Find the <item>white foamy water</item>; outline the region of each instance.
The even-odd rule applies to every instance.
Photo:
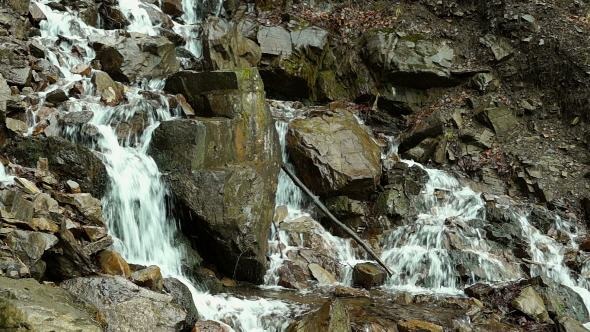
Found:
[[[127,102],[115,107],[104,106],[94,92],[89,79],[69,72],[76,65],[89,63],[94,57],[94,52],[88,45],[89,39],[108,35],[115,32],[88,27],[72,12],[60,12],[52,10],[41,1],[39,6],[48,19],[41,23],[40,43],[57,46],[48,47],[47,59],[58,68],[63,77],[55,86],[65,90],[76,81],[82,81],[85,87],[84,96],[72,103],[65,103],[60,109],[70,112],[93,111],[93,119],[82,128],[74,127],[62,128],[63,134],[73,140],[80,140],[81,144],[88,141],[85,130],[94,131],[91,147],[100,153],[107,169],[110,182],[108,191],[102,199],[104,216],[111,234],[116,240],[116,247],[128,261],[139,264],[159,266],[165,276],[175,277],[184,282],[190,288],[201,318],[221,321],[238,331],[282,331],[287,327],[292,307],[282,301],[257,298],[240,298],[226,294],[212,295],[193,286],[189,278],[181,272],[183,254],[177,241],[179,235],[175,220],[167,214],[166,205],[167,188],[155,162],[147,153],[152,134],[160,122],[172,119],[165,96],[160,96],[158,100],[147,100],[139,93],[143,88],[157,92],[162,88],[162,81],[144,82],[143,86],[131,87],[126,93]],[[145,4],[135,1],[120,0],[120,7],[131,23],[128,30],[155,35],[156,31],[145,11]],[[131,132],[122,137],[117,124],[130,120],[139,116],[146,127],[137,134]],[[79,57],[70,51],[74,45],[84,51]],[[33,116],[30,125],[35,125]]]
[[[384,249],[382,258],[394,273],[383,287],[394,291],[400,290],[419,293],[462,294],[465,287],[477,282],[483,282],[491,284],[514,280],[524,277],[516,264],[517,259],[513,258],[511,262],[501,258],[502,252],[490,247],[479,229],[481,225],[478,221],[486,222],[485,206],[480,194],[463,185],[455,178],[442,171],[428,168],[409,160],[403,160],[407,165],[421,168],[427,172],[428,180],[417,207],[419,213],[416,219],[394,229],[383,245]],[[517,208],[513,201],[509,206],[498,206],[509,210],[521,231],[521,236],[529,245],[528,251],[533,262],[530,266],[530,276],[544,276],[559,284],[569,287],[579,294],[590,313],[590,283],[584,273],[589,268],[584,266],[581,277],[574,278],[574,274],[565,264],[564,254],[567,247],[549,236],[543,234],[531,224],[527,213]],[[554,215],[553,228],[567,237],[569,248],[578,249],[575,240],[578,236],[576,226]],[[461,253],[460,263],[478,272],[467,280],[462,280],[460,274],[456,269],[457,261],[456,256]],[[382,157],[386,158],[398,154],[394,140],[390,140],[388,152]],[[451,243],[461,244],[458,248]],[[435,193],[442,192],[442,198]]]

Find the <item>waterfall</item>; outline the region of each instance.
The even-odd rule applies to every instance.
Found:
[[[108,173],[110,183],[108,191],[102,199],[104,216],[111,234],[116,242],[116,247],[129,262],[146,265],[158,265],[165,276],[176,277],[189,287],[201,318],[224,322],[239,331],[283,331],[290,322],[286,318],[292,310],[291,306],[281,301],[256,298],[240,298],[226,294],[212,295],[205,290],[198,290],[181,271],[182,250],[177,241],[179,234],[176,221],[167,214],[166,202],[167,188],[155,162],[147,153],[152,134],[160,122],[172,119],[166,98],[161,95],[156,103],[148,102],[140,93],[142,86],[132,86],[126,93],[127,103],[114,107],[102,105],[98,97],[94,96],[90,79],[71,73],[70,69],[79,64],[89,64],[96,54],[88,45],[89,39],[118,33],[86,26],[73,12],[57,12],[45,5],[45,1],[38,1],[38,5],[47,17],[41,24],[41,36],[38,41],[45,45],[57,45],[47,49],[47,60],[59,68],[63,79],[54,86],[66,90],[75,82],[82,81],[85,87],[83,96],[74,103],[63,103],[68,112],[92,111],[93,116],[89,124],[96,132],[96,138],[90,146],[101,154]],[[157,35],[156,31],[140,1],[120,0],[120,7],[131,23],[128,31]],[[135,116],[142,116],[147,125],[139,136],[129,133],[125,138],[118,135],[117,124],[131,119]],[[83,145],[87,140],[79,128],[65,127],[63,135]],[[158,91],[164,86],[162,81],[143,82],[143,89]],[[77,57],[71,54],[72,45],[81,48],[85,53],[83,57]],[[34,115],[30,119],[29,126],[35,126]]]
[[[335,257],[340,266],[339,272],[340,278],[339,282],[344,285],[352,286],[352,269],[356,263],[367,261],[358,258],[350,239],[344,239],[333,235],[322,226],[310,213],[311,207],[305,196],[304,192],[292,181],[286,173],[281,170],[279,176],[276,197],[276,206],[286,208],[288,212],[284,222],[296,222],[302,217],[311,222],[313,230],[323,242],[324,246],[331,249],[330,255]],[[265,285],[270,286],[277,286],[279,279],[279,268],[283,265],[285,258],[291,250],[295,252],[305,247],[291,243],[289,236],[284,230],[278,229],[276,223],[271,226],[271,233],[269,241],[269,247],[270,267],[265,276]],[[271,109],[276,120],[275,125],[279,138],[283,163],[288,167],[294,168],[289,159],[286,144],[286,138],[289,122],[301,115],[289,102],[272,101]]]

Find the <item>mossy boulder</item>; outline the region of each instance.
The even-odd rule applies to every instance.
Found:
[[[150,152],[167,179],[181,211],[183,228],[203,255],[206,260],[215,264],[223,273],[241,280],[261,283],[267,267],[266,259],[268,232],[274,213],[274,201],[280,157],[277,135],[271,115],[265,104],[265,94],[258,71],[254,67],[232,71],[200,72],[181,71],[167,80],[166,89],[173,93],[182,93],[195,109],[198,116],[193,119],[175,120],[163,123],[154,131]]]

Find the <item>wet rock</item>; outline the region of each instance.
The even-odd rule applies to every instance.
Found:
[[[260,48],[254,41],[243,36],[235,24],[216,17],[208,19],[204,29],[205,36],[204,41],[204,52],[205,60],[209,68],[215,70],[224,69],[245,68],[257,66],[261,58],[261,52]]]
[[[74,194],[79,193],[81,192],[80,185],[76,182],[71,180],[67,180],[66,183],[66,185],[69,191]]]
[[[153,265],[136,271],[131,274],[131,280],[136,284],[140,286],[149,288],[155,291],[161,291],[163,288],[163,280],[161,272],[159,267]]]
[[[46,19],[45,15],[36,3],[30,3],[29,8],[29,13],[30,19],[34,24],[38,26],[38,25],[41,21]]]
[[[116,80],[123,82],[133,82],[138,79],[147,78],[159,78],[167,76],[179,70],[179,63],[176,57],[175,45],[165,37],[154,37],[136,33],[130,33],[129,37],[120,36],[107,38],[103,37],[91,41],[92,45],[96,52],[95,60],[101,64],[101,68]]]
[[[3,204],[2,214],[2,218],[15,219],[25,222],[29,222],[33,216],[35,210],[35,206],[30,201],[26,199],[25,195],[20,191],[12,190],[7,191],[3,191],[1,199]]]
[[[84,64],[79,64],[75,66],[71,69],[71,71],[72,73],[87,77],[90,77],[92,72],[92,67],[88,65]]]
[[[58,105],[63,102],[68,100],[68,96],[67,95],[63,90],[58,88],[58,89],[53,90],[46,95],[46,101],[56,105]]]
[[[11,93],[10,89],[4,78],[0,72],[0,122],[4,122],[5,118],[7,105],[7,101],[9,100]]]
[[[197,322],[199,315],[193,299],[192,294],[189,288],[183,283],[177,279],[173,278],[166,278],[163,280],[164,290],[173,297],[173,302],[179,306],[187,312],[186,323],[187,326],[192,326]]]
[[[121,10],[112,4],[107,2],[102,2],[98,8],[98,12],[100,16],[102,24],[101,28],[108,30],[122,29],[129,25],[130,23]]]
[[[588,311],[581,296],[572,289],[566,286],[561,285],[544,278],[541,282],[533,286],[537,292],[543,299],[546,308],[551,317],[569,316],[579,321],[585,322],[589,320],[590,318]],[[534,284],[535,279],[532,279]]]
[[[337,283],[337,281],[333,274],[324,269],[321,265],[314,263],[312,263],[308,265],[308,267],[311,272],[312,276],[317,280],[320,285],[333,285]]]
[[[406,37],[399,37],[396,33],[380,32],[371,32],[364,36],[364,51],[363,56],[373,72],[384,77],[387,81],[397,85],[424,89],[441,86],[448,86],[456,84],[450,70],[454,60],[454,50],[449,46],[450,42],[443,40],[429,40],[419,36],[412,40]]]
[[[31,195],[35,195],[40,193],[41,192],[34,183],[24,178],[16,177],[14,179],[16,185],[27,194]]]
[[[349,314],[344,304],[339,300],[336,299],[325,303],[316,311],[306,314],[304,317],[290,325],[287,330],[289,332],[313,332],[317,331],[336,332],[340,332],[351,331]]]
[[[77,278],[68,280],[61,283],[61,287],[73,294],[74,296],[88,304],[95,306],[108,323],[107,331],[175,331],[189,327],[186,323],[187,313],[175,303],[171,295],[157,293],[140,287],[121,277],[98,277]]]
[[[566,316],[562,316],[557,319],[557,323],[558,329],[559,332],[584,332],[589,331],[580,322],[570,317]]]
[[[278,271],[279,276],[279,280],[278,285],[286,288],[299,289],[305,289],[309,287],[308,278],[306,272],[302,266],[290,260],[286,260],[283,264]]]
[[[54,196],[57,201],[61,203],[70,205],[74,207],[85,217],[92,223],[99,226],[104,226],[104,221],[102,217],[102,205],[100,200],[95,198],[89,193],[70,194],[60,193],[54,193]]]
[[[131,272],[130,268],[128,264],[119,253],[109,250],[104,250],[98,254],[98,260],[102,271],[107,274],[117,276],[115,275],[123,276],[127,278],[131,276]]]
[[[298,177],[316,194],[327,196],[342,195],[363,198],[375,188],[381,174],[380,148],[366,131],[356,120],[351,112],[345,111],[303,119],[294,120],[290,123],[287,138],[287,148],[297,172]]]
[[[336,286],[334,289],[334,296],[339,297],[366,297],[366,298],[370,297],[370,293],[366,290],[362,289],[357,289],[350,287],[340,286]]]
[[[378,286],[382,285],[385,281],[387,276],[385,271],[381,267],[376,264],[372,263],[359,263],[354,266],[353,273],[353,284],[367,289]]]
[[[45,252],[54,246],[58,242],[58,238],[53,235],[40,232],[35,232],[20,230],[17,229],[11,232],[4,241],[8,246],[19,258],[22,262],[28,266],[31,271],[40,267],[41,271],[35,271],[40,276],[42,276],[44,272],[44,266],[39,266],[37,264]]]
[[[514,308],[518,310],[532,318],[540,322],[545,322],[549,321],[549,315],[545,307],[543,300],[539,294],[531,287],[525,287],[520,293],[511,303]]]
[[[490,126],[498,136],[504,136],[508,134],[512,133],[519,124],[519,122],[515,115],[513,114],[512,110],[506,107],[498,107],[494,108],[489,108],[482,111],[479,117],[486,125]]]
[[[160,5],[163,12],[169,15],[174,16],[181,16],[183,13],[182,1],[180,0],[163,0]]]
[[[104,194],[108,178],[105,167],[101,160],[90,150],[80,145],[74,144],[64,139],[56,137],[18,137],[9,141],[7,145],[3,147],[2,152],[7,155],[12,156],[15,162],[23,166],[34,168],[40,158],[48,158],[50,171],[60,179],[67,180],[73,180],[79,183],[82,191],[92,193],[93,196],[100,197]]]
[[[416,205],[419,201],[421,191],[425,188],[428,178],[427,172],[415,165],[411,167],[404,163],[398,162],[384,173],[383,180],[384,191],[378,195],[375,207],[377,212],[390,217],[407,219],[416,213]]]
[[[67,126],[80,126],[84,124],[89,122],[93,118],[94,114],[92,111],[76,111],[74,112],[70,112],[63,114],[59,115],[59,120],[60,124]]]
[[[265,106],[264,93],[259,75],[255,69],[199,73],[186,71],[178,73],[167,79],[166,90],[173,93],[182,93],[201,118],[169,121],[164,122],[155,130],[149,152],[164,173],[169,172],[166,177],[179,205],[184,207],[186,214],[183,228],[208,261],[216,264],[220,271],[241,280],[262,282],[265,271],[268,233],[274,210],[274,200],[279,163],[278,141],[271,116]]]
[[[257,36],[257,40],[263,54],[278,56],[282,55],[287,56],[291,54],[292,50],[292,45],[291,36],[289,32],[285,29],[279,26],[269,27],[261,26],[258,31]]]
[[[442,332],[444,331],[442,326],[434,324],[429,322],[418,320],[404,320],[397,323],[397,328],[399,332]]]
[[[196,322],[196,323],[191,331],[192,332],[229,332],[230,330],[227,326],[219,322],[215,321],[208,320],[206,321],[200,321]]]
[[[103,101],[110,103],[111,105],[116,104],[123,98],[124,92],[121,86],[114,81],[106,72],[95,70],[92,77],[91,81],[96,89],[96,94],[100,96]]]
[[[16,331],[24,328],[39,331],[59,331],[70,332],[81,331],[98,332],[103,331],[103,327],[96,322],[96,309],[89,306],[82,305],[68,292],[55,286],[40,284],[33,279],[25,279],[15,280],[0,276],[0,309],[0,329],[7,331]]]

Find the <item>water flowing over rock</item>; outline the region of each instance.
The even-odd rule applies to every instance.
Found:
[[[363,127],[357,121],[351,112],[341,110],[333,113],[324,114],[306,119],[297,119],[290,123],[287,138],[287,145],[290,156],[302,181],[315,193],[322,195],[347,195],[353,197],[362,197],[375,188],[381,174],[380,149]]]
[[[185,311],[174,303],[172,296],[158,293],[141,288],[121,277],[89,277],[66,280],[60,286],[89,305],[95,306],[108,323],[106,331],[136,330],[143,330],[176,331],[185,327],[187,315]]]
[[[185,233],[197,239],[194,243],[203,251],[205,259],[214,263],[225,273],[236,278],[260,283],[266,269],[266,252],[269,226],[274,212],[274,195],[278,170],[278,147],[272,119],[264,103],[264,93],[259,75],[255,69],[245,69],[237,71],[205,72],[181,72],[167,79],[166,89],[174,93],[183,93],[196,111],[197,115],[207,116],[189,120],[164,121],[154,133],[150,153],[163,172],[169,172],[166,177],[178,202],[188,210],[182,221]]]
[[[0,329],[10,331],[20,330],[24,327],[39,331],[57,331],[72,332],[82,330],[92,332],[103,331],[103,327],[96,320],[96,308],[82,305],[76,298],[66,291],[55,286],[40,284],[34,279],[15,280],[0,276],[0,323]]]

